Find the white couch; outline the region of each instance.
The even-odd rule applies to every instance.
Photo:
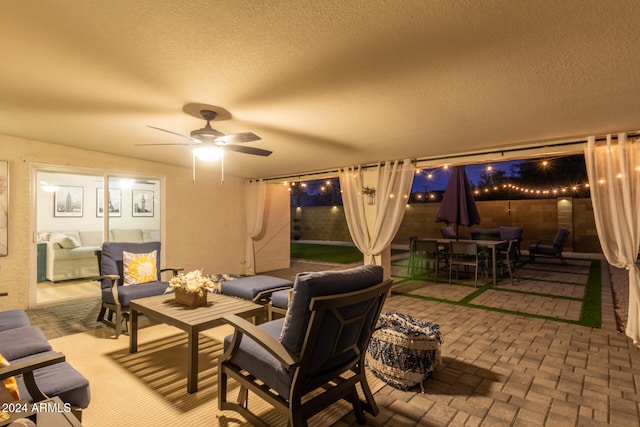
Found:
[[[103,241],[101,231],[80,231],[73,230],[65,231],[39,232],[38,243],[46,243],[47,247],[46,254],[46,279],[53,282],[82,278],[90,278],[99,276],[99,271],[97,259],[95,252],[101,249]],[[131,229],[111,229],[109,241],[130,242],[140,243],[160,240],[159,231],[155,230]]]

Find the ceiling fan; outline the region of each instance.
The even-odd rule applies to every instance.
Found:
[[[182,143],[137,144],[135,145],[176,145],[201,147],[208,146],[215,146],[232,151],[253,155],[268,156],[273,153],[271,151],[242,145],[234,145],[237,143],[242,143],[256,141],[261,139],[259,136],[251,132],[246,132],[230,134],[225,135],[217,130],[212,128],[210,122],[216,118],[217,112],[210,110],[200,110],[201,117],[207,122],[203,128],[192,131],[189,136],[168,130],[152,126],[148,127],[181,137],[190,142]]]
[[[193,180],[195,183],[195,157],[207,161],[212,161],[220,158],[223,159],[222,154],[223,150],[227,150],[246,154],[262,156],[266,157],[273,153],[272,151],[236,144],[256,141],[261,139],[259,136],[251,132],[246,132],[230,134],[225,134],[217,130],[212,128],[210,122],[216,118],[217,114],[214,110],[203,109],[199,111],[201,116],[208,123],[202,128],[191,131],[189,136],[172,131],[152,126],[147,127],[169,133],[180,137],[189,142],[181,143],[168,143],[134,144],[137,146],[153,146],[170,145],[189,146],[194,147],[193,152]]]

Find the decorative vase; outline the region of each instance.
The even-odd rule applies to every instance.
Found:
[[[207,305],[207,293],[200,294],[199,292],[188,292],[184,290],[180,289],[175,289],[175,299],[176,303],[190,307],[198,307]]]

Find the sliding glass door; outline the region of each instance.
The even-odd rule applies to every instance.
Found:
[[[107,171],[90,172],[68,168],[43,168],[36,169],[36,212],[35,243],[37,247],[36,304],[46,304],[78,299],[99,298],[99,284],[95,279],[99,274],[96,252],[105,241],[120,241],[135,242],[160,241],[161,209],[161,179],[111,174]]]
[[[144,179],[119,176],[120,177],[110,176],[108,179],[109,197],[104,196],[103,202],[109,207],[108,230],[108,241],[141,242],[160,241],[160,179]]]

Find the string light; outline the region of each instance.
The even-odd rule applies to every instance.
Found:
[[[507,192],[515,198],[546,197],[554,197],[560,194],[565,195],[572,191],[576,195],[580,195],[589,190],[589,183],[579,184],[574,183],[566,185],[543,185],[539,186],[533,185],[523,186],[510,183],[494,183],[490,178],[488,185],[474,187],[473,194],[484,199],[490,199],[492,194],[503,192]],[[419,174],[424,173],[425,178],[429,181],[434,179],[438,173],[449,174],[449,165],[444,165],[439,168],[419,170],[415,173]],[[424,193],[418,192],[413,192],[413,198],[417,201],[423,201],[440,199],[445,190],[428,193],[425,188]],[[551,159],[546,158],[542,160],[528,160],[538,162],[540,168],[548,168],[552,167]],[[484,173],[490,175],[501,170],[496,170],[494,166],[490,164],[486,164],[484,168]],[[640,165],[636,168],[640,173]],[[528,162],[525,159],[521,162]]]

